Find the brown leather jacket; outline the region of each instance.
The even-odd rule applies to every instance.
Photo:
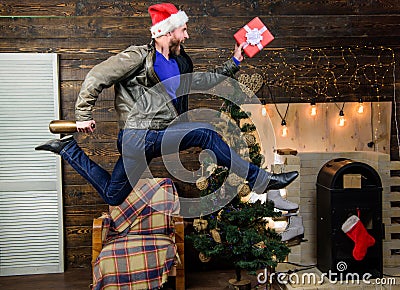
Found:
[[[102,90],[114,85],[115,93],[115,106],[120,128],[151,129],[164,129],[180,114],[188,110],[188,99],[187,94],[193,89],[201,89],[210,88],[227,77],[232,77],[239,69],[233,60],[228,60],[220,67],[209,73],[193,73],[193,65],[191,60],[182,48],[177,60],[181,75],[180,86],[177,92],[178,102],[174,105],[154,70],[155,50],[153,43],[141,46],[132,46],[93,67],[84,80],[75,107],[75,116],[77,121],[83,121],[92,120],[92,110]]]

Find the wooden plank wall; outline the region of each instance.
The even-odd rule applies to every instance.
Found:
[[[389,54],[393,51],[397,61],[400,50],[400,2],[396,0],[369,1],[359,0],[346,1],[340,0],[325,1],[293,0],[215,0],[180,0],[175,3],[189,15],[189,39],[186,44],[197,70],[205,70],[230,57],[234,43],[232,36],[240,27],[256,16],[260,17],[275,36],[275,40],[255,58],[246,60],[242,65],[242,73],[261,73],[276,91],[276,102],[309,102],[311,98],[317,97],[317,101],[332,101],[329,97],[331,93],[318,91],[320,73],[307,74],[311,65],[323,70],[331,64],[346,67],[343,47],[351,47],[354,57],[347,60],[362,59],[363,64],[376,61],[377,54],[371,53],[371,48],[388,47],[389,56],[382,57],[381,62],[393,57]],[[73,119],[73,105],[84,76],[92,66],[132,44],[143,44],[149,41],[149,27],[151,23],[146,8],[157,1],[93,0],[33,0],[27,1],[5,0],[0,3],[0,52],[53,52],[59,54],[60,60],[62,118]],[[90,266],[91,234],[91,223],[93,218],[107,208],[90,185],[72,170],[68,165],[64,164],[64,205],[67,266],[76,267]],[[94,135],[79,135],[78,140],[89,155],[110,172],[117,157],[115,142],[117,130],[113,105],[113,91],[109,89],[103,92],[95,113],[99,128]],[[333,101],[356,101],[361,94],[369,101],[393,101],[393,79],[390,68],[379,94],[370,93],[374,82],[363,81],[357,92],[342,88]],[[218,109],[222,101],[209,96],[191,99],[191,107],[209,107]],[[285,87],[288,79],[292,84],[309,85],[310,90],[288,97],[287,90],[279,94],[279,88]],[[394,113],[392,119],[391,157],[394,161],[399,159]],[[197,167],[195,151],[182,153],[183,162],[189,169]],[[151,166],[154,176],[166,176],[161,160],[155,160]],[[178,182],[178,187],[186,194],[195,194],[194,187]],[[267,102],[271,102],[266,85],[258,92]],[[365,71],[365,80],[373,80],[376,75],[373,71]],[[351,76],[343,76],[341,80],[343,88]],[[306,55],[319,53],[326,56],[310,58]],[[397,65],[395,73],[397,80],[400,75]],[[326,77],[325,81],[333,83],[334,78]],[[400,82],[395,81],[398,96]],[[400,112],[397,106],[393,106],[393,112]],[[283,78],[281,73],[286,71],[288,77]],[[292,76],[297,74],[303,77],[296,79]],[[363,65],[352,62],[353,66]]]

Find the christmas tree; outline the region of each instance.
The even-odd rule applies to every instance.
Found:
[[[245,180],[232,173],[228,172],[227,168],[219,167],[210,160],[204,159],[202,164],[211,175],[199,178],[196,184],[200,190],[202,196],[213,194],[214,202],[199,206],[204,206],[204,212],[211,213],[194,220],[193,225],[196,231],[187,237],[192,241],[194,248],[200,252],[199,257],[205,261],[212,257],[222,257],[232,262],[236,269],[236,280],[241,281],[240,273],[241,269],[248,270],[252,275],[257,270],[274,267],[286,258],[290,250],[281,240],[281,236],[268,226],[268,217],[275,218],[282,214],[274,211],[274,206],[272,202],[261,203],[260,201],[248,202],[251,191]],[[249,117],[249,113],[244,112],[236,101],[231,99],[224,99],[224,105],[221,109],[221,116],[224,121],[215,125],[227,143],[237,152],[246,152],[246,158],[257,166],[261,166],[264,158],[260,152],[260,148],[253,133],[256,129],[254,125],[245,121]],[[240,142],[235,129],[240,128],[244,142]],[[232,200],[226,193],[228,191],[237,193]],[[222,209],[218,206],[222,204],[226,204]]]

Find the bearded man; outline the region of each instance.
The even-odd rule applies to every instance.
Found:
[[[118,149],[121,154],[111,175],[88,157],[74,139],[72,135],[59,139],[54,139],[36,147],[36,150],[46,150],[58,154],[94,186],[106,203],[113,205],[118,205],[123,202],[153,158],[192,147],[198,147],[211,150],[215,155],[218,164],[226,167],[248,181],[251,189],[260,194],[269,189],[279,189],[285,187],[298,176],[298,172],[276,174],[270,173],[244,160],[227,145],[209,124],[190,122],[174,122],[188,110],[188,94],[191,89],[208,88],[228,77],[232,77],[239,69],[239,64],[243,60],[242,45],[235,45],[234,56],[208,74],[193,74],[193,64],[182,45],[189,37],[187,27],[188,17],[185,12],[177,9],[172,3],[163,3],[150,6],[148,10],[152,20],[151,33],[152,41],[148,45],[132,46],[93,67],[84,80],[75,107],[75,115],[78,132],[92,133],[95,129],[95,121],[92,116],[92,112],[99,95],[104,88],[115,86],[115,105],[120,129],[117,144]]]

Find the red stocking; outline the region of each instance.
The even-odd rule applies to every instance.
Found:
[[[354,241],[355,245],[353,251],[353,256],[355,260],[360,261],[364,258],[367,252],[367,249],[375,244],[375,239],[370,235],[368,233],[364,226],[360,220],[356,215],[351,215],[345,222],[342,226],[342,230]]]

